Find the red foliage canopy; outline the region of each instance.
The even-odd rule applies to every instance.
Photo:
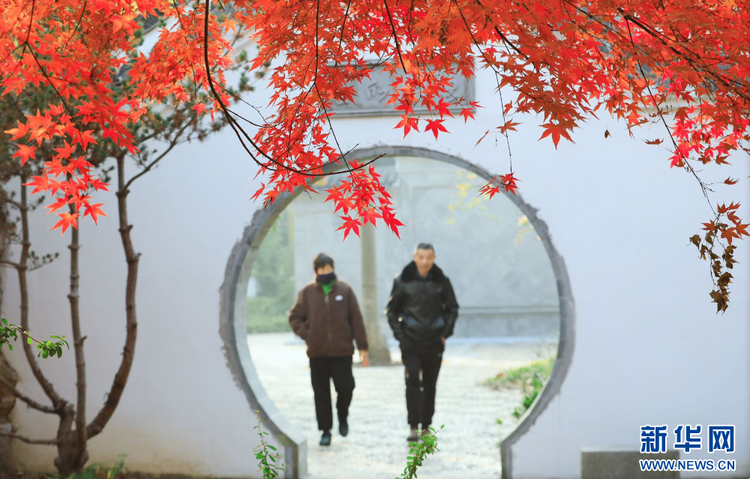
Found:
[[[196,105],[196,112],[224,110],[244,147],[269,177],[255,196],[271,202],[281,192],[304,186],[328,164],[341,163],[350,178],[328,191],[328,197],[343,214],[345,235],[380,217],[395,233],[398,225],[388,196],[371,168],[359,168],[341,152],[329,119],[333,102],[356,102],[353,85],[371,75],[376,61],[394,77],[389,102],[401,116],[396,126],[408,134],[421,131],[438,137],[447,130],[443,122],[455,107],[468,122],[474,106],[448,94],[452,75],[474,76],[476,68],[491,69],[496,76],[499,96],[506,87],[517,93],[514,101],[503,102],[501,132],[506,135],[518,124],[509,118],[512,114],[535,113],[543,117],[541,138],[571,140],[574,129],[586,118],[604,111],[633,127],[652,121],[662,121],[671,163],[693,173],[706,194],[708,187],[695,172],[693,164],[726,163],[730,154],[747,144],[750,119],[750,6],[746,0],[415,0],[238,0],[220,6],[234,9],[229,19],[220,23],[210,9],[210,0],[183,3],[159,0],[0,0],[0,85],[3,95],[22,95],[30,85],[52,84],[60,101],[43,112],[26,112],[26,121],[6,133],[19,145],[15,156],[24,161],[35,157],[35,145],[54,140],[62,146],[41,177],[32,179],[36,191],[48,191],[60,198],[53,209],[69,203],[100,215],[99,205],[88,205],[87,192],[102,187],[83,159],[94,130],[103,130],[105,138],[138,153],[126,128],[157,101],[194,102],[195,92],[185,86],[188,82],[214,94],[212,105]],[[271,114],[260,122],[251,137],[229,110],[222,72],[231,64],[231,50],[224,36],[239,25],[250,30],[259,50],[251,68],[260,68],[279,58],[285,61],[271,73]],[[139,18],[160,14],[166,22],[152,48],[137,53],[129,74],[136,88],[125,98],[115,98],[110,88],[111,74],[124,65],[134,50]],[[723,204],[710,224],[727,242],[748,235],[747,226],[738,219],[721,222],[728,209]],[[512,170],[484,187],[488,195],[518,187]],[[78,214],[61,214],[57,227],[75,226]],[[208,67],[219,72],[213,76],[206,75]],[[418,106],[429,113],[414,114]]]

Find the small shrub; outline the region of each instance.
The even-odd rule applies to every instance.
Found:
[[[521,389],[524,395],[522,405],[514,409],[513,416],[519,418],[531,406],[551,375],[554,363],[554,356],[544,360],[536,361],[528,365],[514,369],[485,380],[484,384],[494,389],[504,388]]]
[[[421,436],[422,442],[410,443],[410,450],[407,459],[407,466],[399,479],[412,479],[417,478],[417,470],[423,463],[427,455],[431,454],[439,450],[437,446],[437,432],[433,427],[428,428],[431,432],[426,433]],[[440,430],[444,429],[444,425],[441,425]]]
[[[278,465],[276,463],[278,453],[276,448],[266,442],[264,437],[270,434],[263,431],[261,427],[262,419],[260,418],[259,411],[256,410],[256,417],[259,423],[253,428],[257,430],[260,438],[260,444],[254,448],[255,456],[259,463],[259,469],[263,475],[263,479],[274,479],[279,476],[279,473],[284,471],[284,464]]]

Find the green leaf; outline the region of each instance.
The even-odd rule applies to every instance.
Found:
[[[8,323],[7,319],[3,318],[2,317],[2,321],[4,325],[5,326],[7,327],[9,323]]]

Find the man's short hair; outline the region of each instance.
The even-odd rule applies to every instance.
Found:
[[[428,243],[419,243],[416,247],[414,251],[416,254],[417,250],[429,250],[433,251],[434,254],[435,250],[432,244]]]
[[[315,257],[313,261],[313,265],[314,271],[325,267],[326,266],[330,266],[334,269],[334,260],[329,256],[324,253],[320,253]]]

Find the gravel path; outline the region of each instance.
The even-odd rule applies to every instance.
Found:
[[[350,433],[346,438],[340,436],[335,430],[331,447],[318,446],[320,435],[317,429],[305,344],[290,333],[248,335],[250,351],[260,379],[279,410],[306,435],[308,442],[308,479],[365,479],[394,478],[400,475],[406,465],[408,426],[406,422],[405,389],[399,349],[394,345],[391,349],[392,358],[397,366],[354,368],[356,386],[349,419]],[[480,384],[483,380],[498,373],[555,354],[556,344],[535,344],[479,343],[466,339],[448,340],[438,383],[434,426],[446,425],[438,435],[439,452],[427,459],[419,471],[419,477],[426,479],[481,479],[498,478],[501,470],[498,441],[512,431],[518,421],[511,414],[522,401],[522,392],[514,390],[493,390]],[[502,419],[503,425],[497,426],[496,418]]]

